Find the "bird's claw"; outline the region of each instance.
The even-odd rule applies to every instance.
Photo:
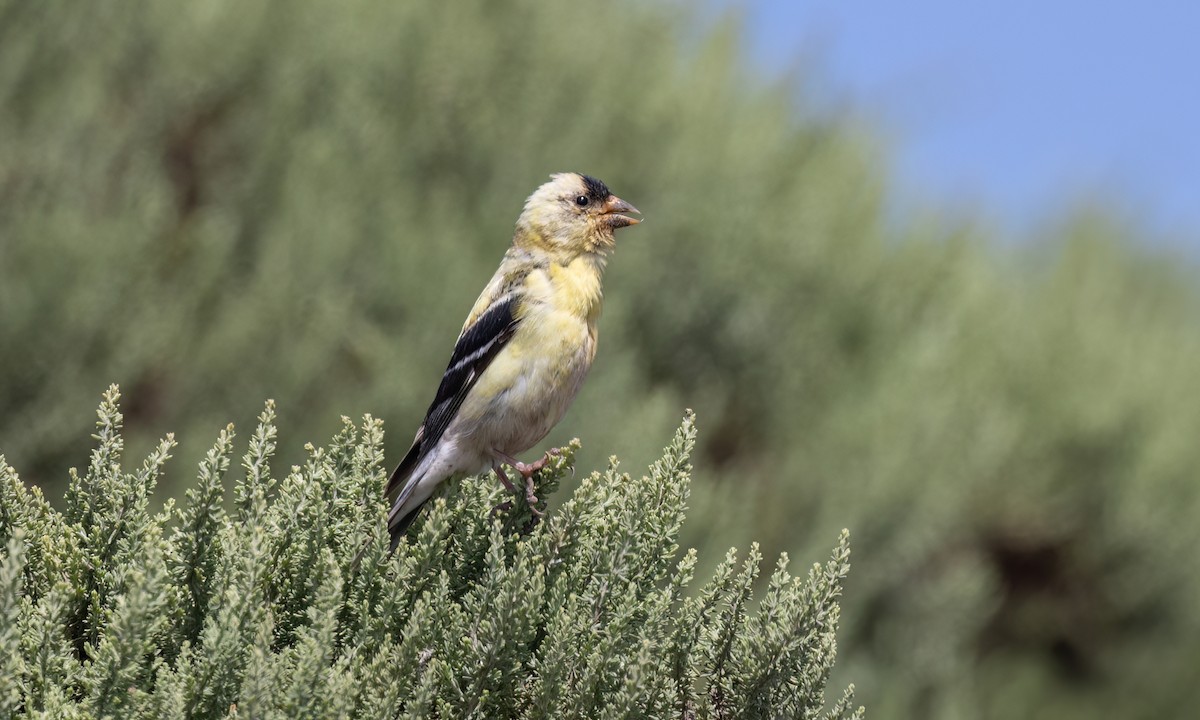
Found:
[[[528,481],[535,474],[545,467],[545,457],[542,460],[529,464],[519,462],[513,466],[523,478]]]
[[[537,507],[539,500],[535,494],[535,489],[531,475],[526,478],[525,499],[531,512],[538,517],[544,516],[544,512]]]
[[[560,456],[563,452],[561,448],[552,448],[547,450],[543,457],[533,463],[527,464],[518,462],[513,465],[516,470],[528,481],[534,474],[544,469],[552,457]]]
[[[493,517],[502,513],[510,511],[513,505],[511,501],[504,501],[492,507],[491,514]]]

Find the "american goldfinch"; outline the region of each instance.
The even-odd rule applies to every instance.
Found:
[[[390,477],[386,492],[392,503],[388,521],[393,548],[438,485],[450,477],[477,474],[492,468],[508,490],[515,492],[502,467],[508,464],[525,479],[525,499],[537,513],[531,476],[545,465],[553,450],[533,464],[524,464],[515,457],[540,442],[562,418],[582,384],[595,355],[602,296],[601,280],[607,257],[614,247],[614,231],[640,222],[624,213],[640,213],[636,208],[612,194],[603,182],[585,175],[562,172],[530,194],[517,221],[512,245],[467,317],[437,391],[410,449]]]

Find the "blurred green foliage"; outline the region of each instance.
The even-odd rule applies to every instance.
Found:
[[[0,448],[22,475],[60,494],[66,468],[86,458],[93,398],[111,381],[124,387],[130,452],[143,454],[164,431],[177,431],[186,464],[202,458],[204,441],[231,419],[246,427],[265,397],[279,398],[281,422],[307,439],[335,432],[339,416],[372,413],[388,420],[387,458],[398,459],[430,398],[465,313],[498,262],[523,198],[553,170],[589,171],[642,209],[648,222],[624,234],[608,272],[600,354],[584,391],[552,439],[584,438],[583,467],[600,464],[590,453],[617,449],[635,467],[648,462],[684,407],[696,408],[702,431],[686,544],[718,548],[759,538],[768,554],[785,549],[812,558],[843,525],[857,534],[858,561],[843,610],[845,671],[876,718],[1001,718],[1188,717],[1200,697],[1192,679],[1200,657],[1198,563],[1200,500],[1200,313],[1189,277],[1170,260],[1130,249],[1135,232],[1099,212],[1074,215],[1031,257],[993,247],[975,228],[884,217],[885,172],[877,143],[854,119],[810,113],[794,78],[757,78],[742,61],[734,23],[703,24],[685,3],[386,2],[112,3],[0,1]],[[280,451],[288,463],[304,457],[298,441]]]

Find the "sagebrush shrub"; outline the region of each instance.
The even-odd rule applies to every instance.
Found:
[[[119,394],[114,385],[100,406],[96,449],[86,472],[72,475],[64,512],[57,512],[0,457],[0,619],[0,712],[16,716],[142,718],[423,718],[686,718],[861,717],[849,689],[827,710],[823,693],[834,661],[840,584],[848,569],[848,538],[844,531],[830,561],[794,578],[781,557],[760,601],[752,599],[762,557],[754,545],[743,560],[731,549],[708,583],[694,588],[695,551],[681,552],[676,541],[684,516],[695,430],[690,412],[658,462],[639,480],[619,471],[615,458],[604,472],[592,473],[562,505],[540,522],[522,502],[507,503],[500,485],[488,476],[453,483],[429,508],[394,554],[388,555],[381,422],[368,416],[357,429],[349,420],[325,449],[309,445],[307,462],[277,476],[270,465],[276,444],[273,403],[268,403],[244,453],[227,508],[223,481],[233,458],[234,428],[225,428],[200,466],[198,482],[182,504],[151,513],[149,499],[175,440],[169,435],[134,472],[123,470]],[[539,476],[539,495],[554,491],[573,462],[575,444]]]

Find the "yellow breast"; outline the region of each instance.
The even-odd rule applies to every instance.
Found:
[[[510,454],[521,452],[539,442],[563,416],[586,376],[596,352],[596,325],[601,303],[601,269],[593,262],[577,260],[565,265],[554,264],[532,271],[525,281],[520,324],[511,340],[482,375],[459,411],[460,421],[475,428],[472,432]]]
[[[591,325],[599,315],[602,303],[602,285],[603,259],[594,255],[584,255],[565,265],[551,265],[547,272],[548,278],[554,287],[552,304],[560,311],[568,313],[584,319]]]

